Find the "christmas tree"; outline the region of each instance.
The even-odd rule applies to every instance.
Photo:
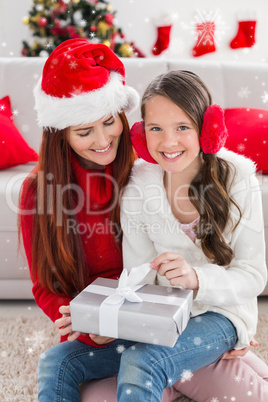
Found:
[[[27,41],[23,41],[23,48],[21,52],[23,56],[32,57],[47,57],[59,44],[68,39],[81,37],[88,38],[91,43],[102,43],[108,46],[120,57],[126,57],[139,56],[138,51],[134,45],[126,42],[122,30],[115,25],[115,13],[112,9],[111,5],[105,0],[33,0],[33,7],[28,16],[23,18],[23,22],[33,31],[33,35],[36,39],[31,47]]]

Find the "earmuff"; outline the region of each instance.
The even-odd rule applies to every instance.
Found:
[[[203,122],[200,137],[200,144],[202,151],[206,154],[214,154],[218,152],[224,145],[226,141],[228,134],[226,126],[225,127],[224,113],[222,109],[219,105],[214,104],[208,107],[205,112],[203,118]],[[145,122],[141,121],[134,124],[130,130],[130,136],[132,144],[139,157],[143,159],[148,162],[152,163],[157,164],[150,154],[147,147],[146,136],[144,127],[144,123]]]

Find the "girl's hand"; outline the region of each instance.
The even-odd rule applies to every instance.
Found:
[[[221,358],[222,359],[235,359],[236,357],[240,357],[245,356],[247,352],[252,348],[250,347],[256,347],[260,344],[253,338],[251,342],[250,341],[250,346],[247,347],[240,350],[232,350],[225,353]]]
[[[66,339],[71,342],[78,338],[79,337],[81,333],[79,332],[73,332],[72,330],[71,321],[70,310],[70,306],[66,306],[62,305],[61,307],[60,305],[59,311],[62,315],[62,317],[56,320],[54,324],[59,330],[60,335],[63,336],[69,334],[68,338]]]
[[[199,289],[199,284],[197,275],[195,271],[186,261],[181,255],[175,253],[165,252],[159,256],[154,259],[150,264],[151,268],[157,270],[159,275],[164,276],[169,280],[172,286],[181,286],[186,289],[197,290]]]
[[[104,344],[109,343],[115,340],[115,338],[111,338],[98,335],[94,334],[89,334],[89,336],[95,343],[100,345]]]

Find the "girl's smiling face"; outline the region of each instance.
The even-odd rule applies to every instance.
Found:
[[[123,130],[123,125],[119,115],[115,116],[111,115],[100,119],[92,123],[81,126],[70,126],[68,134],[68,141],[72,149],[80,156],[90,162],[103,166],[105,166],[113,162],[116,156],[121,134]]]
[[[199,135],[191,120],[182,109],[173,102],[164,96],[156,95],[147,101],[145,107],[145,118],[144,118],[146,137],[148,149],[151,155],[162,167],[166,172],[173,173],[181,173],[191,165],[195,170],[199,167],[200,161],[200,150]]]

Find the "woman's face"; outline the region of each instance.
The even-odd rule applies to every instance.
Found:
[[[145,125],[146,137],[148,149],[151,155],[162,167],[166,172],[175,173],[180,173],[191,166],[199,165],[199,156],[200,150],[199,135],[192,122],[183,110],[170,100],[165,97],[157,95],[147,101],[145,108],[145,117],[144,121]]]
[[[116,116],[110,115],[107,117],[102,118],[92,123],[81,126],[70,126],[68,132],[68,141],[70,146],[78,155],[87,160],[102,166],[105,166],[113,162],[116,157],[118,147],[123,128],[122,122],[118,114]]]

